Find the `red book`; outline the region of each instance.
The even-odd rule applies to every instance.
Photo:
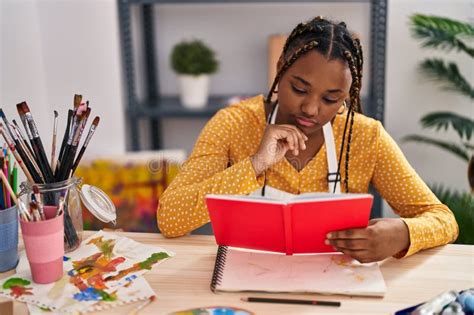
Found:
[[[367,226],[374,196],[367,194],[346,194],[308,193],[280,200],[256,196],[238,195],[206,195],[206,201],[217,244],[227,246],[284,253],[288,255],[304,253],[314,253],[335,252],[331,246],[324,244],[328,232],[353,228],[362,228]]]

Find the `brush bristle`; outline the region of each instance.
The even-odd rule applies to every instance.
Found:
[[[18,112],[20,115],[21,116],[28,112],[30,112],[30,110],[26,102],[21,102],[23,103],[20,103],[16,105],[17,107]]]
[[[58,113],[55,109],[54,111],[54,115],[56,119],[58,117]]]
[[[82,99],[82,95],[76,94],[75,93],[74,100],[74,109],[78,109],[77,108],[81,103]]]
[[[96,116],[93,121],[92,124],[96,126],[97,126],[100,120],[100,117],[98,116]]]

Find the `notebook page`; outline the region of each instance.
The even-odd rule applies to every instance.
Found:
[[[310,292],[326,294],[333,294],[379,296],[383,296],[386,290],[385,283],[377,263],[361,264],[346,255],[337,254],[301,255],[288,256],[281,254],[244,251],[228,248],[223,267],[222,277],[216,289],[222,291],[255,291],[278,292]]]

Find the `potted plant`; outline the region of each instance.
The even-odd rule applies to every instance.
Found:
[[[180,89],[180,101],[185,107],[192,108],[202,108],[207,103],[209,92],[209,75],[216,72],[219,64],[215,57],[215,53],[206,44],[199,40],[185,41],[180,42],[174,46],[171,56],[171,62],[173,70],[179,75]]]
[[[438,111],[426,114],[421,120],[422,127],[438,130],[446,130],[450,127],[455,130],[459,138],[457,142],[446,140],[440,138],[414,134],[404,137],[404,141],[411,141],[433,145],[452,153],[466,162],[467,166],[467,178],[470,185],[471,192],[463,191],[456,191],[439,184],[431,187],[436,196],[453,211],[459,226],[459,236],[456,243],[465,244],[474,244],[474,235],[472,231],[474,227],[474,145],[471,140],[474,133],[474,121],[470,112],[467,116],[450,111]],[[468,45],[474,38],[474,26],[468,23],[451,19],[445,17],[416,14],[410,17],[411,29],[415,38],[420,39],[424,47],[435,48],[446,51],[455,50],[467,54],[470,58],[474,58],[474,48]],[[474,101],[474,89],[462,74],[455,62],[447,62],[438,58],[427,58],[420,65],[421,71],[430,78],[438,82],[446,90],[459,93],[467,97]]]

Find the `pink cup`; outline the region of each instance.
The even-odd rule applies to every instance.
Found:
[[[55,218],[56,206],[44,206],[46,220],[37,222],[27,222],[20,220],[21,227],[24,244],[31,271],[33,282],[40,284],[45,284],[54,282],[58,280],[62,277],[63,273],[64,239],[64,230],[63,213]]]

